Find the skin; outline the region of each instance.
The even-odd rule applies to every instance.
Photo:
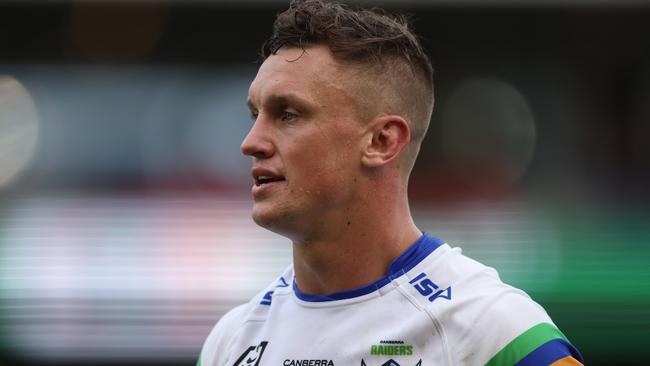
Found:
[[[323,295],[364,286],[384,276],[390,263],[421,236],[410,215],[407,197],[408,176],[402,172],[400,155],[410,142],[409,125],[403,117],[386,113],[378,109],[373,113],[360,113],[361,97],[368,98],[373,95],[355,96],[353,85],[348,85],[353,78],[347,77],[345,62],[337,60],[326,46],[316,45],[305,49],[283,48],[265,60],[250,87],[248,104],[255,121],[241,146],[242,153],[252,157],[253,170],[262,168],[284,179],[261,187],[253,187],[254,202],[252,216],[259,225],[289,238],[293,243],[293,259],[297,285],[303,292]]]

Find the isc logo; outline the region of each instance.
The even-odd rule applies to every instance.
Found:
[[[431,302],[439,298],[451,300],[451,286],[443,290],[439,290],[439,286],[426,277],[426,273],[421,273],[413,279],[408,282],[413,285],[416,290],[422,295],[429,298],[427,299]]]

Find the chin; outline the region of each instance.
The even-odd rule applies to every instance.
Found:
[[[252,216],[253,221],[258,225],[265,228],[268,228],[274,220],[273,220],[271,216],[270,218],[268,214],[260,213],[254,210],[251,216]]]
[[[271,207],[271,205],[265,204],[255,203],[251,215],[254,222],[258,225],[265,228],[270,230],[281,222],[283,221],[282,217],[286,216],[276,207]]]
[[[268,230],[288,238],[294,238],[301,235],[296,232],[297,222],[295,215],[291,215],[288,211],[269,207],[258,207],[257,205],[253,207],[252,216],[253,221],[258,225]]]

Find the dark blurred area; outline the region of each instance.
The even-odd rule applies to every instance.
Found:
[[[271,31],[274,15],[287,7],[284,1],[221,2],[215,1],[72,2],[0,2],[0,365],[74,364],[79,365],[194,365],[206,333],[224,312],[253,295],[290,263],[290,245],[283,239],[254,226],[249,217],[250,162],[239,153],[239,145],[251,124],[245,104],[248,86],[259,65],[258,48]],[[412,206],[418,226],[498,270],[505,281],[524,289],[543,306],[585,357],[587,365],[645,365],[650,332],[650,3],[640,1],[510,2],[510,1],[367,2],[410,14],[435,64],[436,110],[411,181]]]

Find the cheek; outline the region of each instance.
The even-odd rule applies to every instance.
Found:
[[[336,196],[344,192],[356,175],[354,156],[351,151],[345,149],[341,146],[333,146],[324,146],[312,147],[309,152],[296,157],[296,162],[300,170],[299,175],[295,181],[296,185],[291,188],[295,190],[304,191],[321,199],[335,199]]]
[[[293,188],[302,189],[300,188],[311,189],[308,187],[316,187],[327,184],[334,173],[335,167],[334,161],[335,157],[331,151],[317,147],[311,147],[310,149],[306,149],[294,156],[290,157],[289,170],[290,168],[290,181],[295,184]]]
[[[330,128],[320,128],[298,138],[291,139],[296,143],[286,148],[283,158],[292,182],[292,189],[305,190],[314,190],[323,192],[337,189],[341,190],[357,175],[360,168],[360,156],[358,144],[354,137],[358,135],[357,131],[350,131],[349,126],[339,124],[338,128],[333,128],[336,123],[332,121],[328,121]]]

